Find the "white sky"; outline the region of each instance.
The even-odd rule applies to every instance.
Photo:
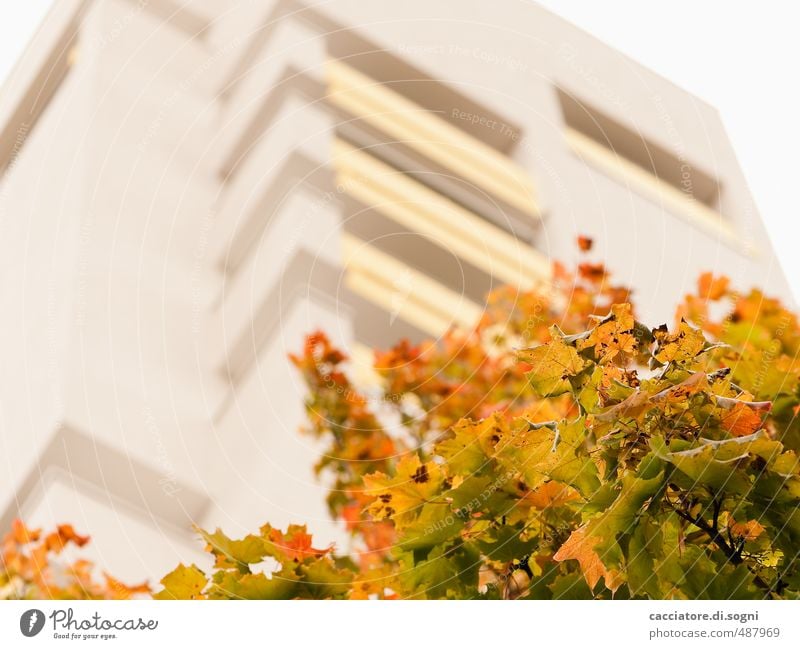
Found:
[[[798,157],[800,153],[800,92],[797,68],[800,64],[799,5],[783,0],[752,0],[733,2],[718,0],[664,0],[643,2],[639,0],[538,0],[543,5],[717,107],[721,113],[780,260],[794,290],[796,298],[800,298],[800,262],[797,190],[800,186]],[[22,2],[3,2],[0,6],[0,83],[5,79],[53,0],[26,0]]]
[[[18,58],[23,54],[26,45],[45,16],[49,7],[53,4],[53,0],[25,0],[11,3],[7,0],[0,5],[0,85],[5,81]]]

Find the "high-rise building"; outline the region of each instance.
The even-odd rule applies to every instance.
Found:
[[[789,292],[716,110],[527,0],[495,2],[331,0],[317,3],[288,0],[58,0],[0,94],[0,279],[2,384],[0,388],[0,524],[20,515],[34,525],[68,521],[93,536],[96,561],[124,579],[158,576],[180,561],[197,561],[201,550],[190,523],[241,534],[264,523],[307,522],[322,543],[345,536],[327,517],[323,486],[312,473],[316,444],[296,431],[303,421],[303,387],[286,356],[319,327],[352,353],[354,377],[369,382],[369,349],[406,337],[418,339],[476,321],[486,292],[502,284],[547,285],[552,260],[574,261],[576,235],[589,235],[619,281],[634,286],[641,316],[654,324],[671,319],[673,305],[704,270],[724,272],[742,289],[757,285],[788,300]]]

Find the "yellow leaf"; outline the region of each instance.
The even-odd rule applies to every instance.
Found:
[[[193,565],[187,567],[181,563],[177,568],[163,578],[160,583],[164,586],[164,590],[159,592],[154,595],[154,599],[205,599],[203,592],[207,584],[207,579],[204,573],[200,569]]]
[[[390,518],[401,524],[411,522],[416,516],[416,511],[433,497],[439,493],[443,480],[442,469],[435,462],[422,463],[416,454],[403,457],[397,465],[397,473],[394,478],[378,472],[364,477],[365,493],[375,499],[367,509],[368,513],[376,519]]]
[[[655,354],[655,358],[663,363],[672,362],[680,362],[692,359],[703,350],[707,342],[701,331],[690,326],[684,319],[680,321],[677,333],[669,333],[665,326],[654,331],[654,335],[659,347]]]
[[[569,379],[580,373],[587,366],[587,361],[579,356],[575,348],[556,338],[552,342],[518,352],[518,359],[530,365],[530,370],[527,375],[534,390],[541,396],[557,396],[570,390],[570,384]]]

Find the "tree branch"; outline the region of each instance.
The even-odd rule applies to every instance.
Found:
[[[718,531],[718,524],[719,516],[722,504],[722,497],[717,498],[715,495],[713,503],[714,505],[712,526],[715,531]]]
[[[704,519],[692,516],[678,507],[667,497],[666,500],[671,507],[680,517],[704,531],[726,556],[732,565],[740,565],[745,562],[742,556],[742,552],[745,542],[741,541],[736,548],[733,543],[728,543],[716,527],[719,513],[718,509],[721,504],[715,500],[714,523],[713,527],[707,523]],[[762,578],[751,571],[755,584],[766,591],[767,597],[772,591],[772,587]],[[747,566],[749,570],[751,566]]]
[[[720,548],[732,564],[737,565],[741,564],[743,560],[740,553],[726,541],[716,528],[717,516],[715,511],[714,528],[704,520],[698,517],[694,517],[675,506],[675,504],[667,498],[667,502],[680,517],[704,531]]]

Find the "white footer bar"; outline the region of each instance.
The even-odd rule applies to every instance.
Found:
[[[735,647],[757,642],[759,647],[800,647],[800,602],[701,601],[695,602],[600,601],[514,602],[485,601],[314,602],[310,601],[238,602],[96,602],[0,601],[0,647],[87,646],[97,643],[112,647],[172,646],[179,647],[198,646],[270,646],[292,640],[302,647],[326,649],[411,649],[435,647],[556,647],[584,645],[593,649],[653,646]]]

